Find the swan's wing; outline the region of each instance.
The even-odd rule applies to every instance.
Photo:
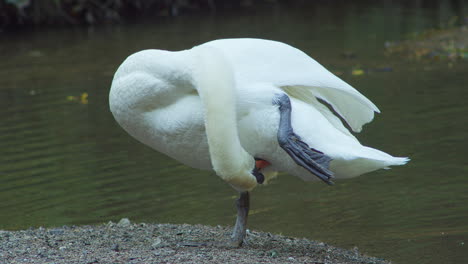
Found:
[[[264,83],[270,83],[281,88],[291,95],[310,104],[314,104],[317,98],[324,100],[344,119],[355,132],[360,132],[364,124],[372,121],[375,112],[379,112],[378,108],[368,99],[351,86],[334,75],[313,59],[300,50],[280,42],[258,39],[223,39],[209,42],[203,45],[211,45],[221,50],[231,63],[235,73],[236,81],[240,84],[248,84],[257,82]],[[322,108],[321,112],[335,125],[349,133],[342,125],[337,118],[326,109]]]

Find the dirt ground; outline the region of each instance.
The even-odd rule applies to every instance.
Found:
[[[385,260],[362,255],[357,250],[345,250],[320,242],[253,231],[249,231],[247,237],[245,245],[240,248],[231,248],[226,245],[231,229],[226,227],[211,227],[200,225],[188,225],[133,223],[125,218],[118,223],[111,223],[95,226],[65,226],[57,228],[41,228],[16,231],[0,231],[0,263],[152,263],[291,263],[338,264],[345,263],[376,264],[391,263]]]

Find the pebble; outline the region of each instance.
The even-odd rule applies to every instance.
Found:
[[[63,229],[55,228],[57,229],[53,229],[49,230],[49,233],[52,235],[61,235],[65,232],[64,231]]]
[[[152,245],[153,248],[157,248],[161,246],[162,242],[162,240],[158,237],[157,237],[152,244]]]
[[[116,251],[116,252],[120,251],[120,247],[119,244],[114,244],[113,246],[112,244],[111,250]]]
[[[131,224],[130,220],[127,218],[122,218],[117,224],[118,227],[129,227]]]
[[[278,256],[278,252],[274,250],[271,250],[269,253],[269,254],[271,257],[276,258]]]

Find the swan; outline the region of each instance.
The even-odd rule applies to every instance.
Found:
[[[371,101],[345,82],[331,73],[301,50],[280,42],[269,40],[244,38],[214,40],[183,51],[145,50],[130,55],[120,66],[114,75],[109,96],[110,109],[118,124],[129,134],[139,141],[191,167],[213,171],[241,194],[236,202],[237,218],[231,238],[232,245],[241,246],[245,236],[249,204],[249,194],[256,186],[267,182],[280,171],[297,176],[306,181],[319,179],[328,184],[333,184],[332,178],[350,178],[382,168],[405,164],[409,159],[405,157],[394,157],[379,150],[362,145],[350,131],[360,132],[363,125],[371,121],[378,109]]]

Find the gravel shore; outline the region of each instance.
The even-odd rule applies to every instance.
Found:
[[[225,246],[231,230],[226,227],[211,227],[200,225],[149,224],[145,223],[134,224],[125,218],[118,222],[95,226],[65,226],[57,228],[41,228],[16,231],[0,231],[0,263],[152,263],[295,263],[332,264],[351,263],[370,264],[391,263],[385,260],[362,255],[356,250],[346,250],[334,247],[320,242],[253,231],[248,232],[246,244],[241,248],[232,248]]]

